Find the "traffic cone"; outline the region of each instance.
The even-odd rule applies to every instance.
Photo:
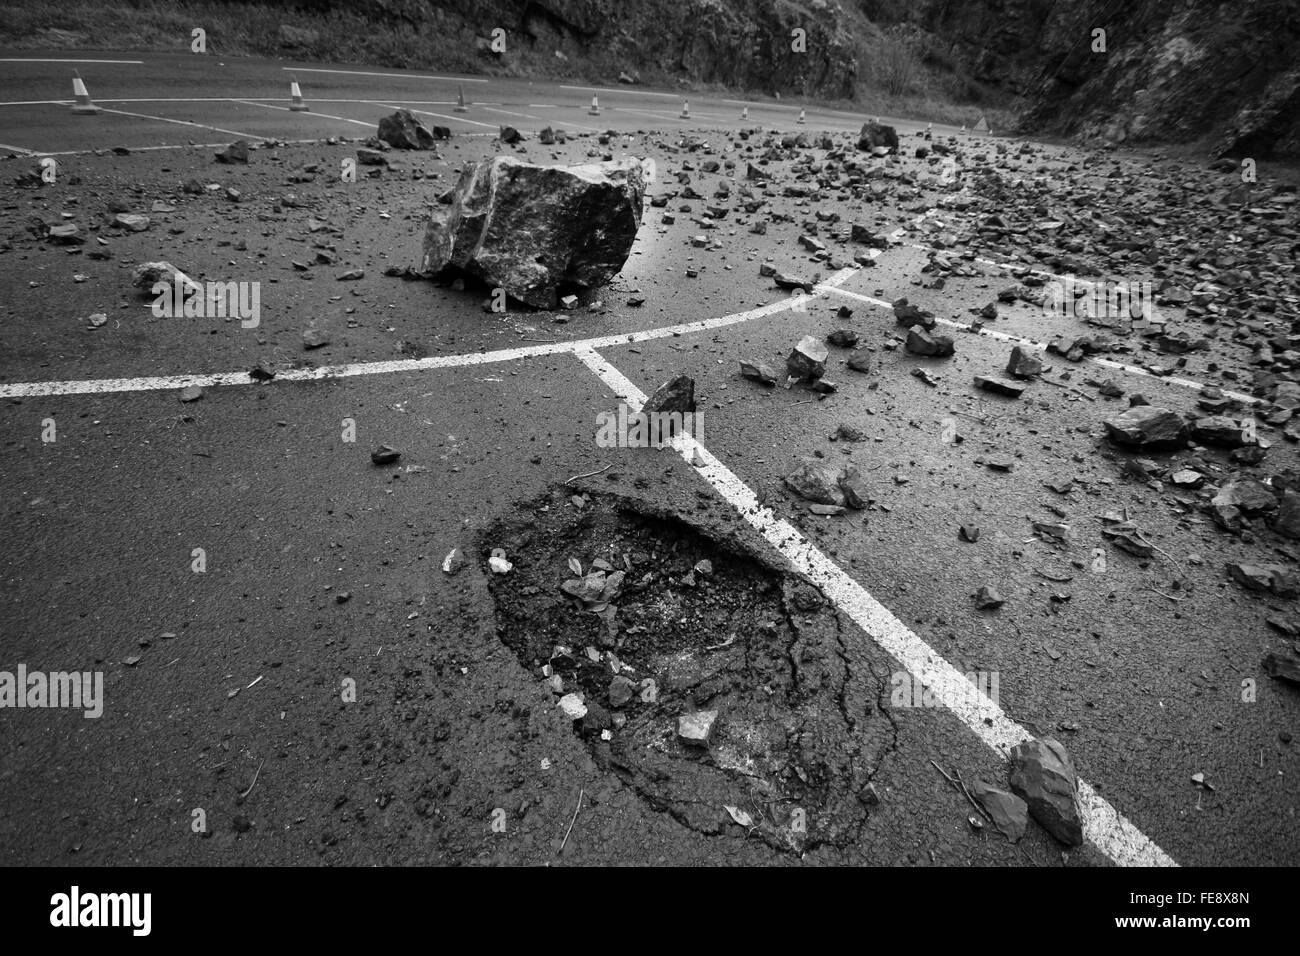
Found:
[[[590,109],[589,108],[588,114],[594,116],[600,116],[600,109],[598,105],[598,97],[593,96]]]
[[[291,78],[291,104],[288,110],[298,112],[305,111],[309,111],[309,107],[305,103],[298,83],[295,78]]]
[[[684,100],[682,110],[680,114],[680,118],[685,119],[690,119],[689,106],[688,101]]]
[[[799,116],[796,122],[801,125],[805,124],[806,121],[805,116],[805,110],[801,109]]]
[[[748,106],[742,108],[741,119],[746,121],[748,118]]]
[[[463,85],[458,85],[458,97],[456,106],[454,108],[454,112],[463,113],[469,112],[464,96]]]
[[[963,124],[960,131],[963,134],[967,133],[967,129],[965,124]]]
[[[75,103],[71,108],[71,113],[92,115],[100,112],[100,108],[94,105],[90,98],[86,87],[78,72],[74,70],[73,89]]]

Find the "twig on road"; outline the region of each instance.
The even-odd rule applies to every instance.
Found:
[[[983,816],[992,822],[992,818],[974,799],[966,788],[964,782],[961,781],[959,771],[956,780],[951,776],[931,758],[930,762],[955,788],[959,789],[975,809]]]
[[[602,473],[608,470],[612,467],[612,463],[611,463],[596,471],[588,473],[576,475],[566,480],[564,484],[568,485],[574,481],[585,478],[591,477]]]
[[[264,758],[259,764],[259,766],[249,787],[241,795],[241,797],[247,797],[254,787],[260,775],[260,771],[265,762]]]
[[[557,856],[562,853],[566,845],[581,808],[583,798],[585,794],[585,789],[580,788],[580,792],[573,816],[562,842],[561,846],[557,852]]]

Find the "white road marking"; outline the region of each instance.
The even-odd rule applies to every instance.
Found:
[[[675,436],[673,445],[687,462],[702,458],[703,466],[694,469],[799,572],[823,591],[836,607],[855,621],[870,638],[904,667],[990,748],[1007,760],[1012,747],[1035,738],[992,701],[973,691],[969,681],[787,521],[762,505],[749,487],[689,434]],[[1176,866],[1176,862],[1082,780],[1078,782],[1085,839],[1120,866]],[[631,410],[639,411],[648,397],[600,354],[588,347],[574,352]]]
[[[441,81],[460,83],[480,83],[487,84],[489,80],[480,78],[440,76],[400,73],[388,73],[300,67],[282,67],[284,71],[295,73],[313,73],[350,75],[407,79],[417,79]]]
[[[351,123],[370,129],[377,127],[377,122],[367,122],[311,110],[302,115]],[[282,111],[291,111],[289,107],[249,100],[237,100],[233,101],[247,105]]]
[[[1163,376],[1155,375],[1146,369],[1109,359],[1093,356],[1086,356],[1084,361],[1130,374],[1147,377],[1154,381],[1174,384],[1198,391],[1205,387],[1203,383],[1176,376]],[[1007,342],[1027,346],[1046,351],[1045,343],[982,327],[976,334]],[[837,287],[826,291],[892,311],[892,303]],[[1262,402],[1259,398],[1242,393],[1225,389],[1222,394],[1237,401],[1253,405]],[[973,331],[969,324],[936,317],[935,323],[969,332]]]
[[[541,122],[548,122],[544,118],[529,114],[509,111],[502,109],[497,109],[481,104],[475,104],[491,112],[512,116],[527,118]],[[556,119],[548,121],[557,125],[566,126],[593,132],[602,132],[598,128],[563,120]]]
[[[450,121],[484,127],[491,129],[498,129],[498,126],[467,119],[457,116],[438,113],[416,109],[412,109],[410,112],[444,119]],[[396,109],[390,102],[367,101],[375,105],[384,106],[385,108]]]
[[[265,140],[265,137],[194,122],[126,111],[104,107],[100,107],[105,112],[134,117],[211,130],[249,139]]]
[[[174,103],[276,101],[286,99],[282,96],[274,97],[253,97],[179,97],[105,98],[95,97],[95,103],[143,103],[166,102]],[[73,100],[56,100],[28,101],[0,101],[0,106],[59,105],[71,105]],[[322,98],[313,96],[308,98],[313,102],[334,103],[371,104],[373,100],[346,98]],[[399,104],[455,106],[457,101],[397,100],[390,101]],[[477,105],[501,105],[497,103],[477,103]]]
[[[607,107],[611,111],[639,114],[662,120],[666,119],[685,124],[691,123],[698,119],[719,119],[715,116],[706,114],[693,114],[689,117],[683,118],[668,111],[653,111],[624,107]]]
[[[214,143],[194,143],[128,147],[132,153],[149,151],[195,149],[221,148],[229,145],[229,141]],[[64,156],[87,155],[112,151],[103,147],[94,149],[48,152],[39,152],[35,155],[48,156]],[[278,141],[290,144],[316,144],[323,143],[321,138]]]
[[[649,91],[634,90],[623,87],[613,88],[607,88],[566,85],[560,85],[560,89],[620,95],[636,95],[667,98],[672,99],[680,99],[680,95]]]
[[[0,149],[11,150],[26,155],[36,155],[35,151],[12,145],[0,143]]]
[[[7,63],[80,63],[113,64],[142,65],[144,61],[136,60],[111,60],[89,59],[60,59],[38,58],[0,58],[0,62]]]
[[[299,369],[289,369],[279,372],[271,382],[293,382],[420,371],[431,369],[489,364],[588,349],[610,347],[711,330],[782,312],[808,297],[801,295],[782,298],[770,304],[743,312],[689,323],[634,332],[476,353]],[[10,398],[145,391],[183,388],[191,385],[220,386],[257,384],[245,371],[130,378],[0,384],[0,398]],[[822,284],[829,290],[849,279],[857,270],[845,268]]]

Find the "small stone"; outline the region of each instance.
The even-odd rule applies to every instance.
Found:
[[[1017,344],[1013,349],[1006,370],[1008,374],[1020,378],[1029,378],[1041,374],[1043,367],[1042,361],[1037,354]]]
[[[718,710],[703,710],[680,716],[678,720],[677,736],[682,743],[690,746],[703,747],[707,746],[713,733],[719,714]]]
[[[740,372],[743,377],[769,386],[775,386],[777,382],[776,371],[769,366],[761,363],[752,363],[740,361]]]
[[[580,695],[576,693],[568,693],[560,698],[557,705],[564,715],[574,721],[580,720],[586,716],[588,709]]]
[[[828,351],[824,345],[812,336],[805,336],[798,343],[787,358],[787,368],[790,376],[798,380],[816,380],[824,374]]]
[[[303,345],[306,350],[311,350],[325,346],[330,344],[331,340],[329,334],[317,328],[307,328],[302,334],[302,339]]]
[[[913,325],[908,331],[905,347],[907,351],[920,356],[944,357],[953,355],[955,350],[954,342],[951,336],[932,334],[919,325]]]
[[[976,386],[980,389],[1009,397],[1016,398],[1020,397],[1025,390],[1025,386],[999,379],[976,375],[973,380]]]
[[[1027,803],[1017,795],[986,784],[981,781],[975,781],[970,788],[975,798],[992,819],[995,827],[1013,843],[1018,842],[1023,836],[1027,828],[1029,807]]]
[[[370,453],[372,461],[375,465],[387,465],[396,462],[401,456],[401,452],[386,445],[380,445]]]
[[[980,610],[988,610],[998,608],[1005,604],[1005,600],[1000,594],[995,587],[986,585],[980,587],[975,596],[976,607]]]
[[[189,403],[197,401],[205,397],[205,393],[201,387],[196,385],[191,385],[182,389],[178,397],[180,402]]]

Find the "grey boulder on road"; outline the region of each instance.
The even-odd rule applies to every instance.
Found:
[[[464,170],[447,207],[433,211],[424,236],[422,271],[428,275],[462,274],[482,280],[529,306],[555,309],[561,290],[602,286],[621,270],[632,248],[641,219],[649,164],[639,159],[571,166],[539,166],[501,155],[484,160]]]

